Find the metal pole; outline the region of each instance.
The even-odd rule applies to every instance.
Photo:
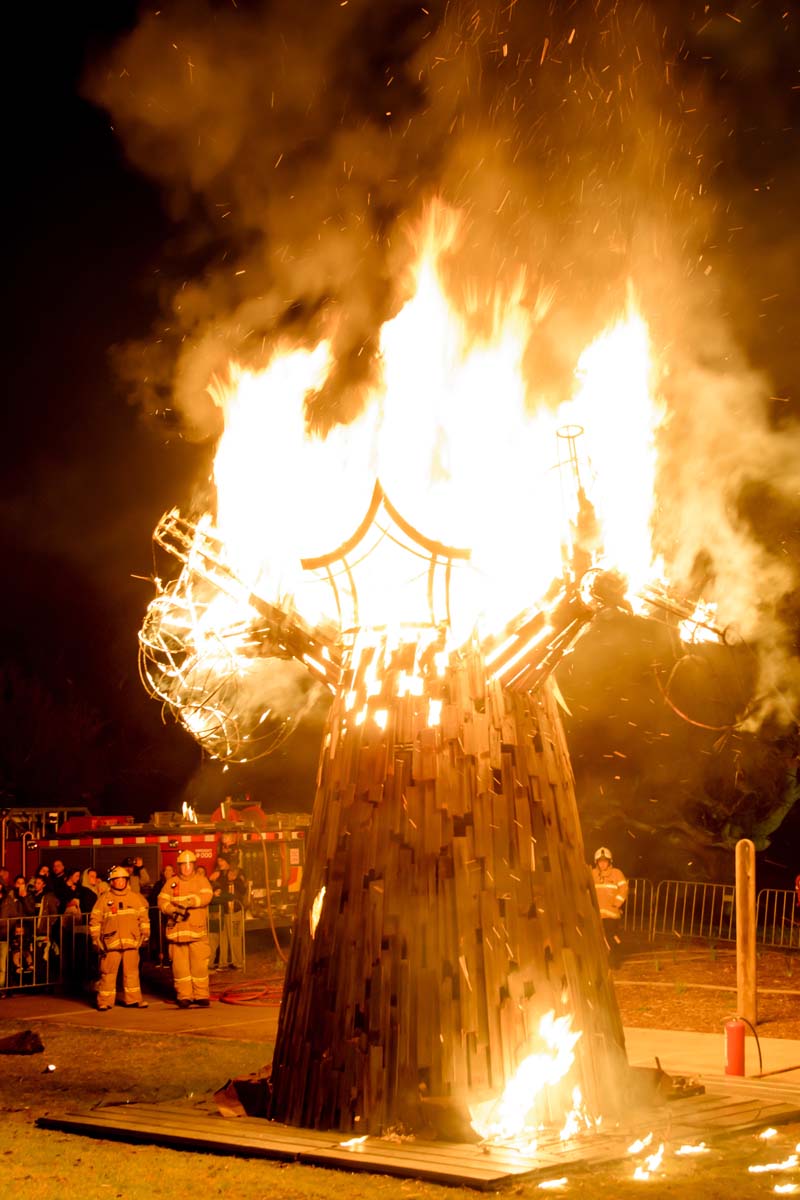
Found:
[[[737,964],[737,995],[738,1015],[756,1027],[758,1021],[757,1004],[756,936],[755,845],[750,839],[742,839],[737,843],[735,852],[736,874],[736,942]]]

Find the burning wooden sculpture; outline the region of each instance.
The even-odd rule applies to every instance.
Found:
[[[353,730],[340,699],[331,712],[297,927],[288,970],[273,1072],[271,1115],[292,1123],[375,1133],[395,1124],[424,1125],[427,1096],[474,1103],[501,1092],[526,1055],[540,1045],[539,1024],[548,1013],[570,1017],[580,1033],[566,1094],[548,1092],[541,1118],[564,1117],[576,1082],[593,1112],[602,1112],[624,1056],[622,1031],[608,977],[602,939],[586,870],[567,753],[553,701],[546,688],[533,697],[508,694],[488,682],[477,650],[455,656],[433,688],[442,702],[441,725],[429,726],[430,697],[406,697],[391,705],[385,730],[371,716]],[[397,676],[390,666],[383,677],[390,688]],[[397,659],[410,647],[399,645],[391,654]]]
[[[430,1124],[431,1101],[476,1106],[499,1095],[527,1055],[544,1045],[549,1013],[559,1020],[569,1048],[544,1047],[563,1077],[544,1071],[529,1105],[541,1120],[564,1119],[577,1085],[590,1112],[607,1110],[611,1081],[623,1079],[624,1043],[582,842],[567,750],[543,664],[558,640],[537,614],[485,655],[478,643],[449,648],[446,585],[440,593],[446,612],[429,611],[429,622],[394,631],[357,629],[347,641],[343,675],[326,727],[300,904],[281,1008],[269,1115],[289,1123],[373,1134],[397,1125],[420,1129]],[[371,532],[412,541],[429,559],[429,601],[437,569],[447,578],[463,553],[425,540],[398,517],[378,488],[364,536]],[[354,583],[346,561],[365,553],[361,538],[309,566]],[[541,686],[534,692],[509,690],[501,685],[502,671],[528,672],[542,668]],[[489,1102],[475,1123],[487,1130],[503,1123]],[[590,613],[571,611],[560,635],[584,623]],[[567,1017],[580,1037],[570,1046]]]
[[[289,1123],[373,1134],[394,1126],[424,1130],[443,1103],[472,1116],[477,1129],[509,1136],[509,1116],[495,1102],[526,1057],[539,1052],[541,1069],[524,1106],[514,1112],[524,1123],[562,1123],[570,1108],[599,1115],[613,1098],[612,1080],[624,1084],[624,1042],[578,820],[571,769],[548,674],[593,614],[577,597],[562,601],[549,620],[540,611],[525,613],[491,642],[456,644],[450,624],[450,583],[468,568],[469,553],[427,539],[403,520],[379,486],[355,536],[328,556],[302,563],[332,585],[343,629],[338,642],[250,595],[267,655],[295,659],[336,690],[323,741],[305,872],[281,1010],[268,1115]],[[184,561],[196,584],[233,594],[239,586],[212,535],[170,516],[160,528],[160,543]],[[153,608],[142,635],[149,677],[162,670],[159,695],[178,679],[184,679],[183,704],[195,705],[196,656],[170,650],[164,603]],[[361,627],[357,564],[382,554],[381,581],[399,595],[407,620],[392,629]],[[230,736],[217,687],[191,720],[210,737]]]
[[[576,579],[600,569],[605,556],[640,586],[654,575],[649,512],[632,482],[652,499],[657,406],[650,401],[647,326],[633,313],[581,356],[577,393],[562,412],[530,414],[521,378],[523,313],[512,310],[490,345],[478,344],[448,311],[432,262],[421,261],[414,297],[381,331],[381,392],[357,420],[316,440],[307,430],[304,398],[319,388],[330,365],[326,346],[278,354],[261,376],[234,371],[215,468],[218,502],[215,525],[164,518],[156,540],[184,563],[179,580],[159,590],[140,635],[144,681],[213,756],[242,761],[275,748],[320,687],[334,694],[325,730],[298,916],[283,995],[267,1115],[284,1122],[364,1134],[434,1126],[433,1111],[469,1109],[480,1136],[512,1136],[515,1121],[527,1126],[599,1116],[617,1103],[626,1081],[624,1041],[582,840],[552,670],[592,617],[594,600],[579,594]],[[575,439],[609,396],[615,409],[592,459],[605,463],[606,503],[587,505]],[[553,481],[549,434],[561,429],[561,501],[572,531],[568,538],[550,517],[528,529],[532,514],[561,512],[543,480]],[[624,472],[610,456],[627,423],[646,447],[627,454]],[[560,601],[540,602],[506,625],[509,614],[539,596],[561,575],[566,582]],[[424,535],[428,524],[454,542],[463,529],[470,552]],[[262,451],[278,427],[277,452],[265,470]],[[332,552],[301,560],[299,547],[320,545]],[[500,1098],[521,1070],[526,1091]]]

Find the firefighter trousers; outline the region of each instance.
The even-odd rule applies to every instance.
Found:
[[[125,1004],[139,1004],[142,999],[139,972],[139,952],[138,947],[118,950],[107,950],[100,960],[100,978],[97,996],[98,1008],[113,1007],[116,999],[117,981],[120,965],[122,966],[123,986],[123,998]]]
[[[177,1000],[209,999],[209,942],[207,936],[196,941],[180,943],[176,942],[170,943],[170,957]]]

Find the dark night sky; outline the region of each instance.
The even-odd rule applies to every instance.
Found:
[[[175,422],[143,417],[129,386],[115,374],[110,349],[135,339],[147,340],[158,326],[165,285],[194,267],[190,204],[176,220],[176,208],[161,185],[132,167],[110,115],[84,98],[86,68],[103,61],[137,21],[139,5],[97,1],[46,13],[24,7],[11,78],[6,225],[11,261],[6,270],[6,385],[0,527],[7,573],[2,622],[6,726],[4,753],[20,779],[27,769],[50,798],[78,804],[83,793],[92,807],[146,814],[173,802],[201,764],[198,750],[176,727],[162,725],[157,705],[145,698],[136,671],[136,631],[152,588],[138,578],[152,572],[151,531],[162,511],[185,501],[209,470],[210,446],[182,439]],[[683,33],[672,40],[683,48],[673,63],[677,84],[704,93],[725,150],[708,177],[716,205],[708,246],[727,320],[747,359],[771,379],[772,425],[796,440],[800,407],[800,297],[797,292],[800,91],[797,16],[790,20],[789,4],[753,2],[705,7],[675,2],[650,6]],[[266,769],[263,797],[275,807],[307,806],[316,753],[313,727]],[[762,539],[783,540],[791,557],[799,555],[798,501],[774,500],[758,482],[742,511]],[[362,35],[360,50],[372,49],[363,88],[391,56],[378,40],[405,28],[399,19]],[[214,774],[199,786],[207,808],[224,783]],[[202,15],[231,5],[165,6]],[[572,4],[578,25],[593,6]],[[253,781],[233,771],[233,791]],[[333,5],[317,5],[327,20]]]

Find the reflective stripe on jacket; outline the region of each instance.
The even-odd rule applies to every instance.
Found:
[[[207,877],[194,872],[188,879],[176,876],[167,880],[158,895],[158,907],[167,917],[166,936],[168,941],[182,943],[197,941],[207,936],[207,910],[213,895],[212,888]]]
[[[619,919],[621,915],[621,909],[628,895],[628,882],[621,870],[612,866],[603,873],[596,865],[592,870],[592,876],[597,895],[601,918]]]
[[[145,899],[127,887],[119,891],[111,888],[98,898],[89,915],[89,931],[92,942],[106,950],[120,950],[136,948],[149,937],[150,932],[148,906]]]

